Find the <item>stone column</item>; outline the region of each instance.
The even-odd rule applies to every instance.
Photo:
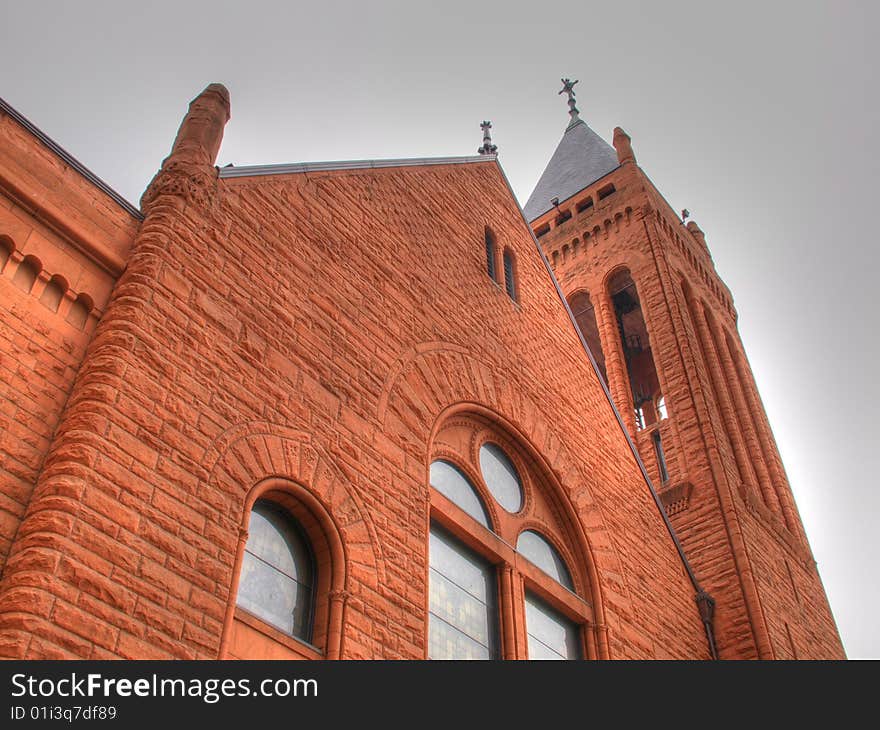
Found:
[[[631,394],[631,390],[616,317],[611,299],[604,287],[595,289],[594,305],[602,348],[605,355],[606,370],[608,378],[608,386],[615,405],[619,411],[628,430],[633,437],[637,431]]]
[[[730,355],[726,333],[715,322],[710,322],[713,336],[729,389],[733,397],[737,419],[740,425],[765,504],[772,510],[784,518],[768,467],[764,446],[755,429],[752,410],[744,395],[741,383]]]

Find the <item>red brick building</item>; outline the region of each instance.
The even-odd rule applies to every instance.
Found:
[[[682,224],[637,165],[627,135],[616,129],[612,150],[576,114],[523,213],[488,142],[475,157],[216,168],[215,161],[230,110],[228,92],[212,84],[191,105],[170,153],[135,210],[5,104],[0,109],[0,305],[3,309],[0,483],[0,656],[32,658],[711,658],[843,658],[843,651],[738,334],[731,295],[716,274],[700,228]]]

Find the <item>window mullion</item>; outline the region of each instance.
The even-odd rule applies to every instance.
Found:
[[[500,590],[500,603],[502,611],[501,621],[502,649],[502,659],[511,660],[518,658],[517,653],[514,584],[514,573],[511,564],[505,563],[499,568]]]

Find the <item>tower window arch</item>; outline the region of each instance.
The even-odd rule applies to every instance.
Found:
[[[659,420],[656,405],[662,395],[659,378],[637,288],[628,269],[621,269],[610,277],[607,285],[608,293],[612,301],[631,391],[636,426],[640,429],[654,425]]]
[[[583,596],[587,593],[584,562],[572,557],[579,554],[565,521],[566,509],[530,450],[486,418],[475,414],[451,418],[436,432],[431,466],[430,525],[428,532],[428,611],[427,654],[430,659],[550,658],[575,660],[590,655],[588,637],[592,627],[592,606]],[[466,503],[435,483],[439,464],[455,472],[456,479],[465,482],[470,496]],[[482,503],[487,520],[470,514],[466,504]],[[524,644],[516,636],[529,636]]]

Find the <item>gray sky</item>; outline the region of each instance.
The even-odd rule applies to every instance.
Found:
[[[709,2],[493,2],[240,2],[55,2],[0,0],[0,95],[134,204],[168,151],[187,104],[208,82],[221,81],[231,90],[232,114],[218,163],[239,165],[324,160],[473,154],[481,141],[479,121],[491,118],[501,161],[521,202],[525,202],[563,132],[567,118],[559,77],[576,77],[580,115],[607,141],[616,124],[630,132],[639,162],[676,211],[686,206],[705,232],[719,273],[735,295],[741,331],[849,657],[880,658],[880,633],[876,628],[880,498],[873,459],[878,439],[878,306],[872,293],[878,275],[878,248],[873,217],[879,165],[871,134],[878,128],[878,48],[869,36],[880,20],[877,2]]]

